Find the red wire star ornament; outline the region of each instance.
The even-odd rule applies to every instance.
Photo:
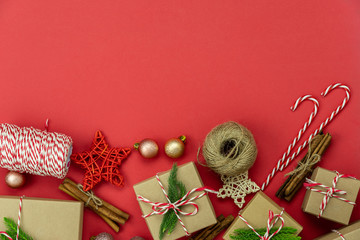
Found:
[[[123,160],[125,160],[131,152],[131,148],[110,148],[108,144],[106,143],[105,138],[101,132],[102,131],[97,131],[91,147],[90,151],[86,151],[82,153],[72,154],[71,156],[71,160],[86,170],[85,175],[83,181],[83,190],[86,191],[92,190],[94,186],[103,180],[111,183],[116,186],[123,186],[123,177],[120,173],[119,168]]]

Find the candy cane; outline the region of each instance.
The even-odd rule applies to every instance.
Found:
[[[350,91],[349,87],[345,85],[340,83],[336,83],[331,85],[324,90],[321,94],[324,97],[328,95],[331,91],[337,88],[340,88],[344,90],[346,95],[341,104],[332,112],[330,116],[326,118],[324,122],[322,122],[318,129],[317,129],[310,135],[308,139],[303,142],[303,144],[298,147],[297,151],[293,153],[290,157],[289,156],[284,164],[284,155],[288,156],[289,148],[287,152],[284,153],[283,158],[279,160],[277,165],[268,176],[266,180],[263,184],[261,189],[263,190],[267,187],[274,176],[279,170],[281,171],[286,168],[289,164],[307,145],[316,134],[317,134],[334,119],[334,117],[338,115],[341,110],[345,107],[348,102],[350,98]],[[294,104],[295,111],[297,106],[296,104],[300,104],[302,102],[300,97]],[[313,113],[310,116],[309,121],[305,123],[304,127],[308,122],[307,128],[311,122],[310,119]],[[299,137],[300,133],[304,128],[300,130],[298,136]],[[294,141],[289,147],[293,144],[295,146]],[[307,95],[303,97],[310,96],[311,95]],[[304,132],[303,130],[301,134]],[[302,137],[300,137],[297,141]],[[314,111],[315,113],[315,108]]]
[[[303,134],[312,122],[312,121],[315,117],[318,111],[319,104],[317,100],[311,95],[306,95],[297,99],[293,106],[291,106],[290,110],[294,111],[297,109],[300,104],[306,100],[309,100],[313,102],[314,106],[313,112],[310,114],[309,119],[299,131],[297,135],[293,140],[291,144],[288,147],[287,151],[283,154],[282,158],[278,161],[277,165],[273,168],[272,172],[268,175],[266,182],[264,182],[262,186],[262,191],[267,186],[274,176],[279,170],[281,171],[284,165],[285,158],[289,156],[289,155],[296,144],[299,141]],[[295,156],[290,156],[293,157]]]

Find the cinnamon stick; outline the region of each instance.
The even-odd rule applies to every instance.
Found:
[[[293,188],[288,190],[287,195],[285,195],[284,199],[290,202],[300,188],[302,188],[303,184],[304,183],[306,178],[313,170],[315,166],[313,166],[311,170],[308,170],[303,174],[296,179],[297,181]],[[331,140],[331,135],[328,135],[325,139],[324,143],[323,144],[317,154],[321,156],[322,156],[329,145]]]
[[[294,180],[289,183],[285,191],[285,196],[289,196],[292,192],[295,186],[298,185],[301,180],[306,178],[306,176],[313,170],[305,170],[305,171],[301,173],[296,175],[294,178]],[[323,154],[325,148],[324,147],[328,145],[331,139],[331,136],[328,134],[326,134],[324,138],[322,140],[318,145],[314,151],[312,155],[316,154],[320,156]]]
[[[119,232],[120,228],[116,223],[104,215],[99,212],[99,211],[95,209],[96,210],[92,210],[103,219],[114,231]],[[71,192],[62,184],[60,184],[59,187],[59,189],[72,197],[77,200],[82,202],[83,201]]]
[[[319,134],[314,137],[310,144],[311,144],[311,150],[313,151],[306,153],[306,154],[300,162],[304,163],[307,159],[309,156],[309,154],[312,154],[315,149],[324,137],[325,136],[321,131]],[[285,190],[287,187],[291,182],[294,179],[295,175],[290,175],[279,189],[276,194],[277,197],[280,198],[284,198],[285,196]],[[299,164],[296,168],[297,169],[299,168]]]
[[[102,199],[103,206],[114,212],[114,213],[118,215],[126,220],[128,220],[129,216],[130,215],[126,213],[115,207],[109,203],[105,201]],[[70,179],[69,178],[65,178],[67,179],[64,179],[64,183],[68,183],[76,187],[77,187],[77,184]]]
[[[312,172],[315,166],[311,164],[308,168],[303,171],[301,171],[290,176],[278,191],[276,194],[277,197],[282,198],[290,202],[304,182],[308,174]],[[309,158],[311,158],[317,155],[322,156],[329,145],[331,140],[331,136],[328,132],[325,136],[318,135],[318,139],[314,139],[311,143],[311,150],[306,155],[300,162],[303,163],[307,162]],[[301,165],[299,164],[297,168]]]
[[[93,201],[89,201],[88,206],[93,210],[97,210],[104,215],[114,221],[120,224],[124,224],[125,223],[125,219],[116,214],[105,207],[97,207]],[[63,185],[76,196],[82,200],[83,202],[87,202],[89,198],[88,196],[87,196],[79,190],[77,186],[76,187],[68,182],[64,182]]]
[[[200,233],[193,237],[189,238],[189,240],[198,240],[203,239],[209,235],[215,227],[219,225],[221,221],[222,221],[226,218],[222,215],[219,215],[217,218],[217,223],[214,224],[202,230]]]
[[[204,240],[211,240],[215,238],[218,234],[229,226],[233,222],[234,218],[232,215],[228,215],[223,221],[221,221],[220,225],[214,228],[210,235],[209,235],[205,238],[202,239]]]

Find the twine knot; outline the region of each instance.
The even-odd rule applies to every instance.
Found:
[[[314,139],[318,138],[319,135],[318,135],[313,138],[313,139],[309,141],[308,145],[309,147],[308,151],[308,155],[305,161],[303,162],[299,161],[298,165],[299,166],[292,171],[286,174],[285,176],[297,174],[301,175],[308,171],[312,171],[312,167],[316,164],[321,160],[321,156],[319,154],[315,154],[311,155],[312,150],[311,147],[311,143]]]
[[[85,206],[88,206],[91,200],[95,205],[96,209],[99,209],[97,208],[103,205],[103,201],[98,197],[94,194],[92,190],[86,191],[83,190],[83,186],[80,184],[77,185],[77,186],[79,190],[87,196],[88,196],[88,200],[85,202]]]
[[[326,196],[330,198],[334,196],[335,189],[331,187],[330,187],[328,191],[326,192]]]

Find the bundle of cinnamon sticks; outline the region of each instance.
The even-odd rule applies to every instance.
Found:
[[[120,228],[118,224],[124,224],[127,220],[129,218],[129,214],[126,213],[117,208],[105,201],[94,196],[92,192],[83,192],[80,186],[68,178],[67,177],[59,187],[59,189],[66,193],[75,199],[84,202],[86,207],[88,207],[103,219],[114,231],[118,232]]]
[[[217,223],[204,229],[199,233],[195,236],[188,239],[191,240],[211,240],[215,238],[218,234],[229,226],[233,222],[234,218],[232,215],[227,216],[226,218],[222,215],[221,215],[217,217]]]
[[[278,197],[286,200],[291,201],[295,195],[302,186],[304,182],[306,177],[312,172],[315,167],[315,164],[319,161],[321,157],[324,153],[329,145],[331,140],[331,135],[328,133],[324,135],[321,131],[321,133],[315,136],[312,141],[310,141],[308,153],[304,157],[298,164],[297,168],[293,171],[280,188],[275,195]]]

